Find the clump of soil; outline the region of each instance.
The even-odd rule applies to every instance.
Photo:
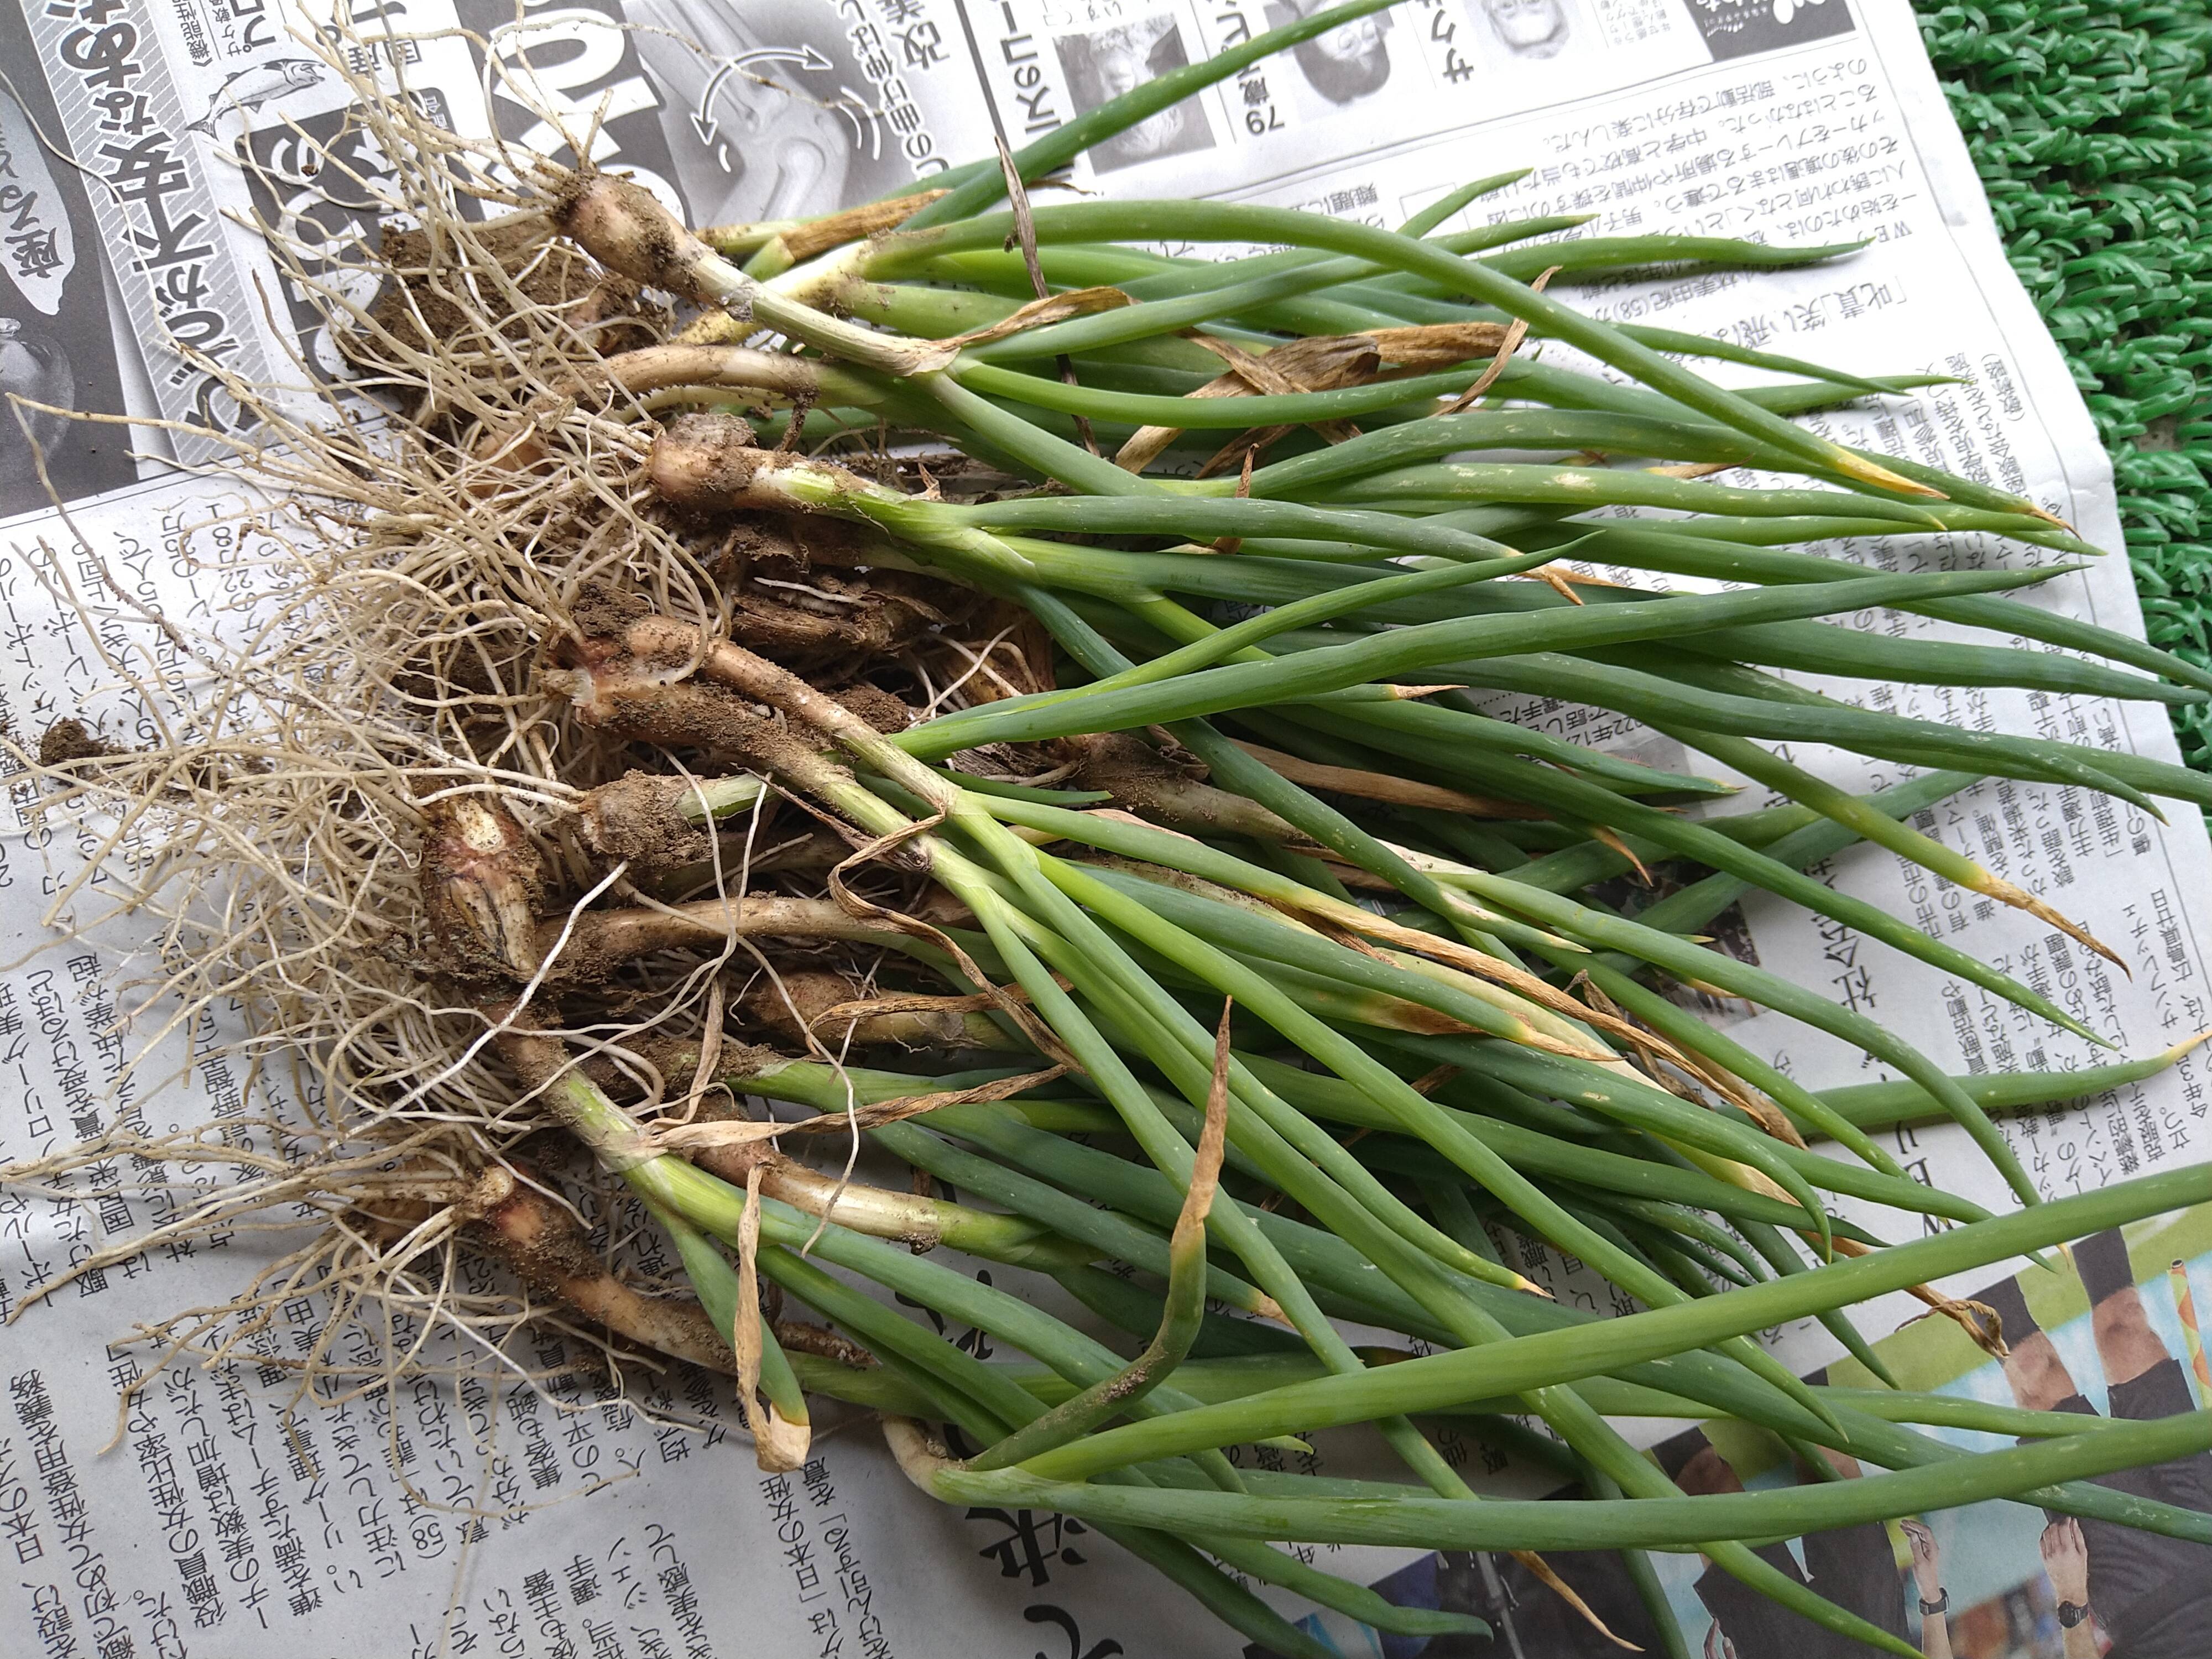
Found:
[[[102,757],[126,751],[100,738],[78,718],[64,718],[50,724],[40,738],[37,756],[41,765],[51,767],[81,760]]]

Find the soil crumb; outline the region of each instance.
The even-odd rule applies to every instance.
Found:
[[[40,739],[38,753],[41,765],[54,766],[77,761],[113,755],[123,751],[96,736],[80,719],[66,718],[50,724]]]

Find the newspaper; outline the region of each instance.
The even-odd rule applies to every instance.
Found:
[[[36,734],[111,684],[47,579],[68,573],[103,638],[149,605],[207,623],[251,599],[250,548],[197,464],[239,420],[209,362],[269,381],[337,368],[313,314],[266,256],[257,222],[343,246],[373,230],[373,208],[309,176],[301,159],[320,144],[373,179],[386,165],[348,120],[349,88],[307,45],[327,38],[455,129],[548,145],[588,130],[594,162],[631,172],[702,223],[826,210],[1047,131],[1128,88],[1285,21],[1311,0],[362,0],[335,20],[274,0],[27,0],[0,13],[0,387],[37,401],[162,422],[137,429],[0,421],[1,720]],[[448,1367],[329,1410],[294,1409],[285,1369],[320,1316],[312,1295],[286,1304],[238,1366],[144,1372],[137,1324],[230,1294],[271,1247],[245,1232],[167,1244],[64,1283],[0,1335],[0,1650],[25,1656],[589,1655],[594,1659],[1235,1654],[1235,1637],[1082,1525],[1037,1512],[946,1510],[907,1486],[866,1424],[824,1438],[802,1474],[758,1474],[719,1388],[678,1373],[625,1395],[554,1338],[518,1354],[509,1382]],[[2108,466],[2077,392],[2013,275],[1903,0],[1413,0],[1255,66],[1098,148],[1073,173],[1086,191],[1254,200],[1392,225],[1473,176],[1531,168],[1456,222],[1587,211],[1595,231],[1665,230],[1869,246],[1850,260],[1788,273],[1717,273],[1581,290],[1591,309],[1871,370],[1950,374],[1961,382],[1813,424],[2028,494],[2106,548],[2121,546]],[[2127,957],[2127,976],[2037,924],[1862,848],[1825,872],[2049,994],[2128,1054],[2163,1048],[2208,1024],[2202,940],[2212,860],[2193,810],[2168,823],[2081,792],[2000,783],[1948,802],[1923,825],[2062,906]],[[171,1062],[125,1077],[115,980],[138,940],[62,939],[44,921],[97,913],[99,886],[64,892],[90,839],[27,817],[19,782],[0,866],[0,1157],[36,1155],[109,1128],[244,1119],[294,1085],[264,1076],[250,1107],[213,1015],[169,1040]],[[1769,966],[1878,1017],[1955,1071],[2079,1066],[2090,1047],[1838,927],[1753,900],[1733,937]],[[2005,1125],[2039,1189],[2058,1195],[2203,1153],[2205,1073],[2191,1059],[2152,1082]],[[104,1243],[155,1227],[193,1194],[123,1158],[77,1173],[64,1197],[0,1194],[0,1311],[64,1279]],[[1827,689],[1900,713],[2177,758],[2158,704],[1850,684]],[[1814,1087],[1877,1075],[1838,1044],[1765,1015],[1733,1033]],[[2118,556],[2037,590],[2030,601],[2140,633],[2128,565]],[[1915,1172],[1996,1206],[2008,1201],[1960,1134],[1900,1133]],[[1318,1550],[1331,1570],[1431,1595],[1460,1564],[1412,1552]],[[1445,1431],[1446,1455],[1503,1489],[1542,1492],[1543,1468]],[[1585,742],[1648,740],[1592,710],[1546,704],[1518,711]],[[1801,1370],[1834,1360],[1834,1341],[1811,1323],[1769,1338]],[[1803,752],[1796,759],[1858,787],[1883,782],[1882,768]],[[1971,562],[1995,551],[1966,535],[1922,543],[1914,556]],[[1535,1253],[1526,1269],[1590,1308],[1600,1292]],[[1370,1449],[1353,1434],[1325,1440],[1311,1467],[1355,1464]],[[1902,1296],[1862,1312],[1875,1336],[1922,1311]],[[155,646],[152,684],[179,684],[189,666]],[[1934,624],[1870,613],[1853,626],[1923,632]],[[1316,1620],[1350,1653],[1372,1637]]]

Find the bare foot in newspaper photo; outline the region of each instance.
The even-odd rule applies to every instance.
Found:
[[[1054,43],[1077,111],[1087,112],[1189,62],[1179,26],[1170,15],[1158,15],[1091,33],[1058,37]],[[1094,171],[1102,174],[1152,160],[1212,148],[1216,141],[1199,101],[1188,100],[1140,121],[1089,152]]]

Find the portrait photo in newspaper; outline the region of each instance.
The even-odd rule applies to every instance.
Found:
[[[1599,49],[1576,0],[1467,0],[1469,10],[1493,62],[1544,62],[1570,52]]]
[[[1324,107],[1354,105],[1382,91],[1391,79],[1390,37],[1394,24],[1391,12],[1375,13],[1329,30],[1294,48],[1290,56],[1299,79]],[[1281,27],[1327,8],[1323,0],[1271,0],[1263,9],[1267,27]]]
[[[1158,13],[1094,31],[1059,35],[1053,41],[1075,110],[1085,112],[1191,61],[1178,20],[1169,13]],[[1216,142],[1202,100],[1192,98],[1139,122],[1089,152],[1092,170],[1103,175],[1146,161],[1212,148]]]

